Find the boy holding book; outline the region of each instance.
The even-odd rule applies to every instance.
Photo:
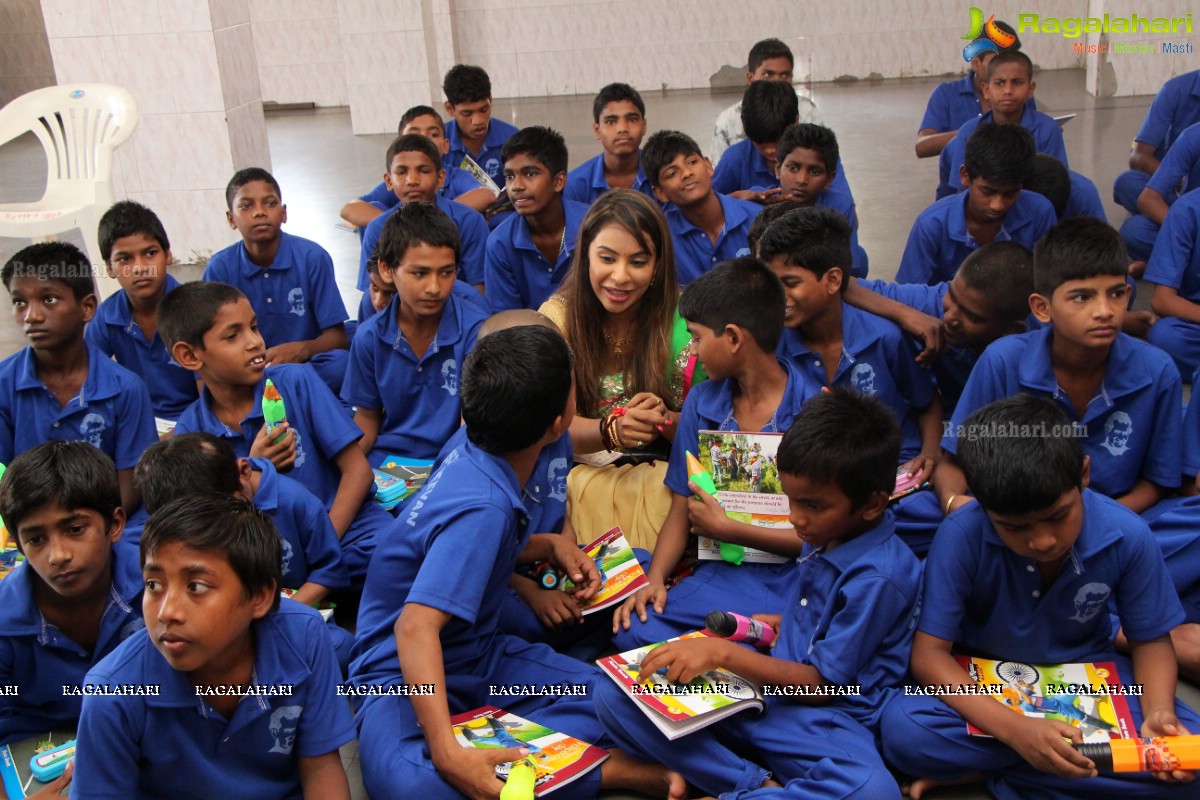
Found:
[[[663,673],[668,680],[685,684],[704,672],[721,667],[774,693],[763,716],[737,715],[675,741],[667,741],[616,685],[601,685],[596,709],[610,735],[636,756],[658,759],[701,790],[724,797],[758,796],[754,788],[784,785],[782,790],[760,796],[853,798],[899,797],[898,788],[877,751],[878,708],[903,679],[910,648],[912,615],[918,593],[921,565],[896,535],[888,501],[894,482],[900,435],[891,411],[878,401],[840,388],[805,403],[777,450],[780,479],[787,497],[799,558],[787,564],[787,601],[757,618],[779,632],[770,654],[719,638],[688,639],[655,647],[641,662],[641,674]],[[733,598],[725,598],[708,610],[726,610]],[[856,687],[857,693],[839,694],[837,687]],[[745,757],[748,742],[755,743],[751,756]]]
[[[800,553],[800,543],[787,531],[756,526],[729,518],[714,497],[692,490],[685,454],[699,455],[700,430],[785,432],[805,401],[819,392],[788,359],[775,355],[783,329],[785,300],[783,286],[766,265],[756,259],[742,258],[722,263],[687,287],[680,298],[679,312],[693,338],[692,346],[710,379],[695,386],[685,399],[674,440],[665,483],[672,492],[671,508],[657,539],[647,576],[650,584],[620,606],[612,622],[616,645],[622,650],[663,640],[702,626],[707,613],[720,606],[739,613],[779,612],[791,578],[790,560]],[[752,547],[780,557],[768,563],[705,561],[668,593],[666,585],[696,535],[731,544]]]
[[[1127,697],[1139,736],[1175,735],[1200,730],[1200,716],[1176,700],[1176,660],[1169,632],[1185,618],[1152,535],[1142,520],[1119,504],[1088,488],[1093,463],[1074,436],[1073,426],[1056,401],[1021,394],[989,404],[964,419],[958,459],[976,501],[950,515],[940,527],[927,560],[919,624],[913,640],[911,672],[917,684],[954,687],[975,685],[952,653],[1038,664],[1116,662],[1120,684],[1141,686],[1140,696]],[[1070,747],[1082,739],[1078,729],[1060,722],[1016,715],[993,697],[956,693],[941,696],[893,695],[882,712],[883,750],[889,761],[920,778],[909,792],[915,798],[935,784],[980,775],[998,797],[1191,797],[1196,789],[1173,782],[1193,779],[1192,773],[1098,776],[1094,763]],[[1115,609],[1130,645],[1130,660],[1113,650],[1109,608]],[[993,738],[973,737],[967,731],[968,720]],[[1033,436],[995,435],[1006,430],[1039,431]]]

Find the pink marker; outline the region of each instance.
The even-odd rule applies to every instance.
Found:
[[[713,611],[706,616],[706,627],[711,633],[734,642],[744,642],[761,649],[769,648],[776,636],[775,629],[759,621],[733,612]]]

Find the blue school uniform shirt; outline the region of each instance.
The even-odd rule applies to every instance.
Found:
[[[854,201],[849,195],[831,188],[822,191],[817,197],[814,206],[830,208],[840,213],[851,226],[851,247],[852,257],[850,273],[854,277],[866,277],[868,270],[867,260],[865,250],[859,245],[858,232],[858,221]]]
[[[1155,157],[1161,161],[1187,127],[1200,121],[1200,70],[1195,70],[1175,77],[1164,83],[1154,99],[1140,128],[1134,138],[1135,141],[1155,147]]]
[[[980,101],[974,87],[974,75],[971,69],[964,77],[939,84],[932,92],[918,130],[931,129],[940,133],[959,130],[964,123],[983,114]],[[1031,97],[1027,100],[1026,108],[1036,109],[1035,99]]]
[[[932,365],[933,378],[943,404],[943,413],[947,418],[953,413],[966,382],[981,352],[965,347],[945,346]],[[931,316],[944,320],[944,298],[950,286],[946,281],[931,286],[923,284],[896,284],[877,279],[859,281],[861,286]]]
[[[484,250],[489,234],[488,227],[483,215],[469,207],[438,195],[435,200],[436,206],[452,219],[459,231],[461,242],[461,254],[458,266],[458,277],[471,285],[483,283]],[[378,242],[386,221],[401,205],[397,204],[370,222],[363,233],[357,287],[365,292],[369,286],[367,263]]]
[[[135,555],[113,548],[112,581],[101,621],[97,643],[91,652],[86,651],[43,617],[36,604],[34,590],[38,577],[28,562],[20,563],[0,584],[0,686],[19,686],[19,696],[0,695],[0,744],[15,741],[56,728],[73,727],[78,719],[83,697],[63,695],[63,686],[80,686],[87,672],[122,641],[144,627],[140,599],[144,579]]]
[[[301,785],[297,759],[331,754],[356,737],[347,702],[337,692],[341,677],[325,625],[317,611],[285,598],[279,609],[252,623],[254,657],[251,684],[266,687],[291,686],[291,695],[244,696],[229,720],[198,696],[186,673],[173,669],[144,632],[133,636],[89,672],[86,681],[92,685],[158,685],[158,696],[85,697],[79,724],[76,776],[71,788],[72,798],[187,797],[300,797]]]
[[[175,364],[157,330],[148,340],[132,317],[132,312],[125,289],[120,289],[101,304],[94,319],[86,326],[85,339],[88,344],[108,356],[115,357],[117,363],[133,372],[143,380],[149,392],[155,416],[173,420],[198,397],[195,374]],[[166,275],[164,297],[180,285],[172,275]]]
[[[778,643],[772,653],[774,657],[814,666],[829,683],[840,685],[860,685],[862,694],[838,699],[837,704],[865,725],[875,718],[887,689],[900,685],[908,669],[922,567],[910,548],[896,535],[894,514],[888,509],[876,526],[828,551],[806,544],[795,563],[795,577],[784,607]]]
[[[934,201],[918,216],[911,230],[896,276],[897,283],[934,283],[951,280],[964,259],[980,245],[968,230],[966,214],[967,192]],[[1031,251],[1039,239],[1057,222],[1053,207],[1045,198],[1034,192],[1022,191],[1004,218],[994,241],[1015,241]]]
[[[46,441],[87,441],[113,459],[118,470],[134,468],[144,449],[158,440],[150,397],[141,379],[95,348],[88,347],[88,372],[80,392],[63,406],[36,375],[36,362],[32,348],[26,347],[0,363],[0,463],[10,464],[14,457]]]
[[[687,485],[689,479],[684,451],[690,451],[699,458],[702,454],[698,452],[699,432],[703,430],[736,431],[742,430],[733,414],[733,392],[737,384],[736,378],[728,378],[721,380],[708,380],[695,385],[686,398],[681,411],[664,482],[669,489],[679,495],[689,496],[693,494]],[[821,390],[804,377],[796,365],[786,358],[778,358],[787,376],[787,382],[781,402],[762,432],[782,434],[786,432],[803,404]]]
[[[951,454],[957,451],[957,432],[971,413],[993,401],[1022,393],[1051,397],[1060,403],[1070,420],[1084,427],[1087,435],[1079,442],[1091,460],[1091,487],[1107,496],[1118,497],[1129,491],[1140,477],[1167,488],[1179,487],[1182,472],[1181,429],[1182,387],[1177,369],[1167,353],[1141,340],[1119,333],[1112,346],[1103,383],[1081,419],[1058,385],[1051,361],[1052,325],[1038,331],[1003,337],[985,349],[966,385],[941,446]]]
[[[1158,234],[1146,268],[1144,279],[1149,282],[1174,288],[1182,298],[1194,303],[1200,302],[1200,192],[1191,192],[1180,197],[1171,207]]]
[[[484,281],[487,301],[492,312],[521,308],[536,309],[557,290],[570,268],[578,237],[579,227],[588,210],[588,205],[563,199],[566,229],[562,247],[553,265],[548,262],[534,243],[528,223],[519,215],[514,215],[499,225],[489,236],[485,250],[484,269]]]
[[[893,322],[842,303],[843,347],[833,385],[849,386],[863,394],[876,397],[894,411],[901,428],[901,464],[920,453],[922,441],[915,414],[931,403],[933,390],[930,374],[915,363],[916,347]],[[785,329],[778,350],[780,355],[795,362],[808,384],[817,392],[826,386],[826,368],[819,354],[804,346],[799,329]]]
[[[1098,190],[1094,182],[1085,176],[1072,170],[1068,170],[1070,183],[1070,196],[1062,215],[1062,219],[1079,216],[1094,217],[1103,221],[1107,221],[1106,213]]]
[[[592,158],[569,172],[563,194],[564,199],[582,203],[589,205],[611,188],[604,177],[604,153]],[[643,170],[640,149],[638,167],[633,190],[643,193],[657,203],[650,183]]]
[[[1200,186],[1200,122],[1189,126],[1178,135],[1170,149],[1162,159],[1158,168],[1147,183],[1147,187],[1156,191],[1171,203],[1177,193],[1186,193]]]
[[[287,421],[296,438],[296,458],[288,476],[302,484],[320,500],[327,510],[332,506],[342,476],[334,457],[362,437],[362,432],[354,423],[349,411],[307,364],[281,364],[268,367],[255,389],[254,400],[250,411],[236,428],[230,428],[218,419],[211,407],[211,394],[207,388],[201,393],[201,397],[180,416],[175,430],[176,434],[198,431],[206,432],[228,440],[238,457],[249,457],[249,450],[263,423],[261,401],[266,379],[271,379],[284,401]]]
[[[754,203],[737,199],[717,193],[725,219],[725,224],[714,246],[707,233],[690,222],[679,208],[670,203],[666,208],[665,213],[672,235],[675,253],[677,278],[680,287],[685,286],[723,261],[751,254],[748,241],[748,232],[761,207]]]
[[[958,133],[946,146],[939,160],[939,186],[937,192],[938,199],[961,190],[960,169],[964,162],[966,146],[970,136],[979,125],[994,121],[993,111],[989,111],[980,116],[967,121],[960,128]],[[1034,139],[1036,152],[1051,155],[1069,168],[1066,150],[1061,128],[1053,118],[1037,110],[1026,107],[1023,112],[1020,124],[1030,132]]]
[[[479,307],[452,294],[444,306],[434,339],[422,357],[417,358],[398,325],[399,299],[395,296],[382,312],[361,323],[359,334],[351,345],[350,361],[342,391],[342,399],[353,407],[381,411],[380,430],[369,459],[372,463],[385,454],[432,460],[461,423],[459,377],[466,356],[474,345],[478,329],[487,316]]]
[[[451,201],[466,193],[481,188],[482,184],[468,171],[461,169],[456,166],[449,166],[443,163],[442,167],[445,172],[445,179],[441,187],[437,189],[438,196]],[[385,211],[390,209],[399,204],[399,200],[393,191],[387,187],[386,182],[381,181],[370,191],[358,199],[367,202]]]
[[[1012,552],[1001,540],[983,509],[975,502],[956,510],[940,525],[925,563],[924,585],[918,631],[955,643],[959,653],[989,658],[1048,664],[1111,660],[1113,628],[1108,605],[1113,604],[1128,639],[1142,642],[1160,637],[1185,620],[1184,612],[1149,528],[1134,512],[1087,488],[1082,492],[1083,518],[1080,532],[1053,584],[1043,591],[1037,562]]]
[[[511,467],[501,458],[481,450],[467,439],[447,453],[420,493],[407,504],[388,535],[380,539],[368,570],[360,608],[348,683],[355,685],[388,685],[401,677],[393,628],[405,603],[417,603],[445,612],[452,617],[441,631],[442,654],[452,708],[455,700],[476,697],[480,677],[473,676],[474,666],[491,652],[499,635],[498,624],[510,576],[530,534],[521,488]]]
[[[712,182],[713,189],[723,195],[743,190],[762,190],[780,187],[780,182],[775,172],[749,139],[743,139],[729,147],[721,157],[714,171]],[[854,200],[840,158],[838,159],[834,178],[829,188],[840,192]],[[781,153],[779,157],[781,161],[787,155]]]
[[[346,310],[335,279],[333,262],[328,252],[317,243],[281,231],[281,242],[274,260],[269,267],[260,267],[251,261],[242,242],[238,242],[212,255],[203,275],[203,280],[224,282],[237,287],[246,295],[258,318],[259,328],[267,347],[317,338],[323,330],[343,323],[347,318]]]
[[[279,473],[268,459],[254,458],[249,460],[253,469],[260,473],[259,484],[253,499],[254,506],[271,518],[282,539],[281,565],[282,587],[296,590],[307,581],[332,589],[349,588],[350,579],[341,559],[340,542],[326,511],[319,499],[297,481]]]
[[[466,156],[470,156],[489,176],[496,185],[503,189],[506,182],[504,178],[501,151],[504,144],[519,129],[513,125],[493,116],[490,121],[489,128],[478,156],[470,153],[463,144],[456,120],[451,120],[445,127],[446,138],[449,143],[449,149],[443,160],[444,166],[458,168]]]

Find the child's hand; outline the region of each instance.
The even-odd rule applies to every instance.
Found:
[[[924,347],[915,359],[917,363],[923,365],[931,365],[944,348],[943,329],[943,322],[939,318],[924,314],[915,310],[911,311],[899,316],[897,320],[903,331],[923,343]]]
[[[578,601],[585,602],[593,597],[599,590],[601,585],[600,576],[593,559],[587,556],[585,552],[564,536],[559,535],[555,537],[550,560],[576,587],[569,593]]]
[[[649,585],[643,587],[618,607],[614,614],[613,633],[618,633],[620,629],[629,630],[631,626],[631,615],[636,611],[638,617],[644,624],[648,619],[646,608],[648,604],[652,604],[656,613],[662,613],[667,603],[667,589],[663,583],[651,581]]]
[[[1013,720],[1014,730],[1001,739],[1011,747],[1028,763],[1039,770],[1068,778],[1092,777],[1098,774],[1093,763],[1072,747],[1070,742],[1082,742],[1082,734],[1078,729],[1059,721],[1027,717],[1021,717]]]
[[[443,762],[435,762],[435,767],[440,775],[463,795],[474,800],[497,800],[505,784],[495,776],[495,767],[501,763],[517,761],[528,755],[529,749],[522,747],[501,749],[481,748],[461,748],[452,759],[447,759]]]
[[[724,510],[715,497],[705,492],[689,480],[688,486],[694,495],[687,500],[688,515],[691,532],[698,536],[705,536],[719,540],[725,540],[723,532],[729,520]]]
[[[295,460],[295,435],[290,429],[286,419],[268,434],[266,424],[261,427],[251,446],[250,457],[266,458],[271,461],[278,471],[283,472],[291,468]]]
[[[928,480],[933,471],[936,467],[939,459],[937,455],[926,453],[920,453],[904,466],[906,474],[922,481]]]
[[[1172,709],[1165,709],[1153,712],[1144,719],[1140,733],[1143,738],[1151,738],[1161,736],[1189,735],[1190,731],[1180,723]],[[1174,770],[1169,772],[1153,772],[1154,777],[1160,780],[1172,782],[1190,782],[1196,779],[1195,771]]]
[[[558,630],[571,625],[580,624],[584,618],[578,602],[569,593],[553,590],[538,589],[526,598],[527,602],[543,626],[552,630]]]
[[[52,800],[60,797],[61,791],[70,785],[73,775],[74,760],[67,764],[63,774],[49,783],[32,795],[28,795],[29,800]]]
[[[727,663],[729,648],[731,643],[721,638],[701,638],[673,642],[655,647],[642,661],[640,673],[644,679],[666,667],[665,677],[670,681],[686,684],[702,674],[715,669]]]
[[[286,363],[306,363],[311,357],[307,350],[306,342],[288,342],[267,349],[265,356],[267,365]]]
[[[776,633],[776,637],[771,643],[770,648],[773,649],[779,642],[779,637],[782,615],[778,614],[755,614],[750,617],[774,629]]]

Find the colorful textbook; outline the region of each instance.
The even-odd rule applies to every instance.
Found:
[[[716,497],[730,518],[755,526],[791,530],[788,500],[781,487],[776,464],[776,454],[783,434],[719,431],[699,431],[697,461],[708,473],[716,490]],[[735,563],[784,563],[793,559],[749,547],[734,546],[737,554],[731,553],[731,547],[709,537],[700,536],[698,542],[698,559],[703,560],[723,560]]]
[[[673,740],[694,732],[736,713],[749,709],[762,710],[765,702],[759,689],[747,680],[725,669],[718,669],[706,672],[687,684],[672,683],[659,673],[643,677],[640,671],[641,662],[651,650],[663,643],[657,643],[600,659],[596,662],[609,677],[614,680],[668,739]],[[697,631],[667,641],[710,636],[707,632]]]
[[[595,540],[581,547],[594,561],[601,578],[601,587],[595,596],[580,607],[585,616],[611,607],[623,601],[642,587],[648,584],[648,579],[619,526],[611,529]],[[574,587],[567,579],[560,587],[565,591]]]
[[[452,717],[451,721],[456,738],[463,747],[491,748],[526,747],[530,754],[526,759],[536,770],[535,795],[542,796],[572,782],[601,764],[609,755],[603,749],[491,706],[485,706]],[[513,764],[505,763],[497,766],[496,776],[505,781]]]
[[[1105,743],[1111,740],[1137,737],[1138,733],[1125,696],[1134,693],[1138,687],[1121,685],[1116,666],[1110,662],[1033,665],[1012,661],[1000,661],[956,655],[958,662],[979,685],[989,687],[994,698],[1015,712],[1026,716],[1058,720],[1079,729],[1085,742]],[[968,722],[968,733],[980,736],[989,735]]]

